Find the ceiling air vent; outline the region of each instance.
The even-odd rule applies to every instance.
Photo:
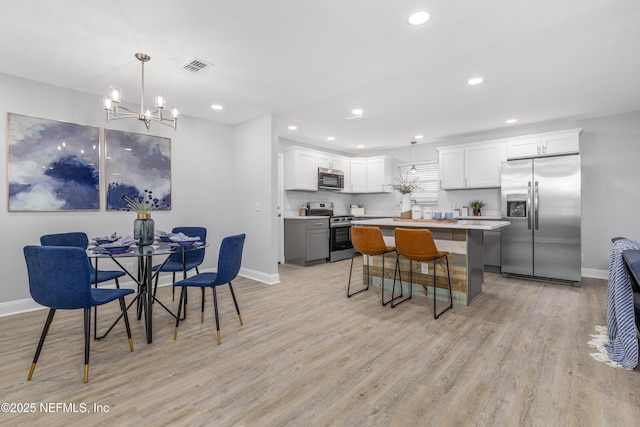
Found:
[[[195,58],[193,58],[187,62],[183,66],[182,64],[182,69],[191,73],[201,73],[208,70],[214,66],[202,60]]]

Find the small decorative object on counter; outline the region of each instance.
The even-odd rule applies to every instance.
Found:
[[[137,241],[138,246],[147,246],[153,244],[155,236],[154,221],[151,217],[151,213],[157,206],[158,200],[153,198],[151,192],[145,190],[146,197],[133,197],[123,196],[128,209],[137,213],[137,217],[134,221],[134,234],[133,238]]]
[[[405,178],[399,177],[394,177],[394,184],[391,184],[391,187],[401,195],[399,202],[401,207],[401,211],[400,218],[412,218],[411,209],[411,193],[416,190],[420,188],[417,178],[410,180],[407,173],[407,175]]]
[[[306,206],[304,205],[302,205],[299,210],[299,216],[306,216]]]
[[[474,200],[469,203],[469,207],[472,209],[473,215],[474,216],[481,216],[481,208],[486,204],[480,200]]]

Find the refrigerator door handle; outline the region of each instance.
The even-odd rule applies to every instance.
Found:
[[[527,193],[527,204],[526,202],[527,209],[527,214],[526,212],[527,218],[527,222],[528,230],[531,230],[531,183],[529,180],[528,184]]]
[[[535,230],[538,230],[539,228],[538,209],[539,211],[539,196],[538,181],[535,181],[534,194],[534,213],[535,217],[534,218]]]

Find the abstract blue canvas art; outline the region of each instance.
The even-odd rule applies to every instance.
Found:
[[[135,197],[153,204],[155,210],[171,210],[171,142],[169,138],[105,129],[106,186],[107,184],[106,197],[107,210],[122,210],[128,208],[123,196]]]
[[[8,211],[91,211],[100,209],[99,182],[100,178],[99,145],[99,129],[95,127],[8,113]]]

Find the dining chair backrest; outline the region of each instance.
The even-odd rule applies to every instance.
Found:
[[[381,231],[379,227],[357,226],[352,228],[352,243],[356,251],[357,251],[365,255],[380,255],[389,252],[389,248],[385,243]]]
[[[193,226],[186,226],[182,227],[177,227],[173,228],[172,233],[176,234],[178,233],[182,233],[190,237],[199,237],[202,243],[206,243],[207,230],[205,227]],[[185,253],[185,263],[190,264],[195,263],[199,266],[204,260],[205,254],[205,250],[198,250],[194,251],[189,251]],[[182,253],[176,253],[171,255],[170,261],[182,263]]]
[[[82,232],[71,232],[67,233],[61,233],[44,235],[40,237],[40,242],[42,246],[58,246],[77,247],[81,248],[86,249],[89,243],[89,241],[86,233]]]
[[[29,287],[32,298],[39,304],[56,309],[74,309],[90,307],[95,303],[91,295],[91,273],[86,252],[83,248],[58,246],[26,246],[23,250],[28,272]]]
[[[239,234],[237,235],[225,237],[222,241],[219,251],[218,264],[216,279],[216,283],[226,283],[230,282],[236,278],[240,270],[242,259],[243,247],[245,240],[246,234]]]
[[[442,256],[438,250],[430,230],[426,229],[417,229],[395,228],[395,243],[397,251],[405,257],[414,260],[428,260]]]

